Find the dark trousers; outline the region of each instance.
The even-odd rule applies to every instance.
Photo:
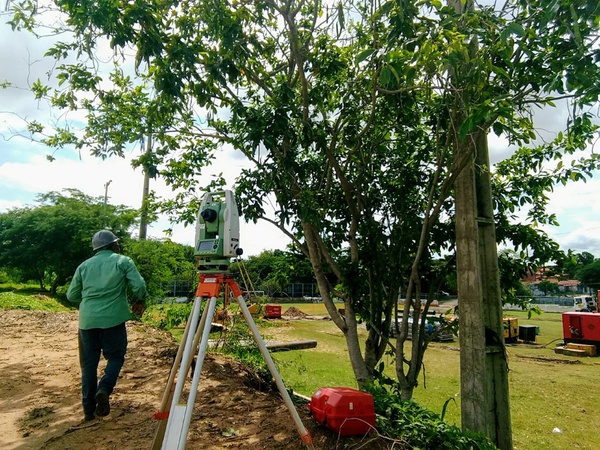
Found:
[[[95,396],[98,391],[102,391],[110,395],[115,387],[120,371],[124,363],[127,346],[127,336],[125,322],[114,327],[103,329],[98,328],[85,330],[80,329],[78,334],[79,350],[82,384],[82,406],[85,414],[94,413],[96,406]],[[107,362],[104,373],[98,384],[98,365],[102,353]]]

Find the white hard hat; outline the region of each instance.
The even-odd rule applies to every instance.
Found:
[[[117,236],[108,230],[101,230],[94,234],[92,241],[92,245],[94,251],[107,246],[113,243],[118,241]]]

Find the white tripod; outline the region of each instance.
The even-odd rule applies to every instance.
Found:
[[[181,450],[185,448],[194,404],[206,351],[211,325],[217,302],[222,286],[227,285],[235,297],[246,321],[275,381],[279,391],[294,421],[302,442],[309,448],[313,448],[311,436],[303,424],[278,372],[271,356],[245,303],[241,290],[229,273],[203,274],[202,272],[192,311],[188,320],[167,384],[159,412],[155,413],[154,418],[161,420],[153,444],[152,450]],[[186,376],[192,363],[193,353],[198,348],[196,367],[193,374],[187,404],[180,403]],[[204,298],[209,299],[200,318],[201,304]],[[177,382],[173,390],[173,382],[178,372]],[[190,330],[198,330],[191,334]]]

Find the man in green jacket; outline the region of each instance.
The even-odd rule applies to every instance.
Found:
[[[126,294],[128,285],[138,301],[132,307],[133,312],[138,315],[142,314],[147,293],[145,282],[130,257],[119,254],[120,248],[117,237],[109,230],[101,230],[92,237],[92,244],[95,255],[82,263],[76,270],[67,293],[68,300],[79,305],[79,331],[78,335],[80,364],[82,381],[82,402],[85,421],[93,420],[96,416],[107,416],[110,412],[109,397],[113,390],[124,362],[127,346],[126,321],[132,319]],[[107,361],[104,374],[98,383],[98,366],[101,353]]]

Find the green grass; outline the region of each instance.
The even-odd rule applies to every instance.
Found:
[[[600,437],[597,420],[600,415],[597,388],[600,371],[600,357],[575,358],[554,353],[555,346],[562,342],[561,313],[547,313],[527,319],[526,313],[507,311],[505,315],[518,318],[519,325],[531,324],[540,327],[535,344],[508,344],[509,382],[514,448],[518,450],[538,449],[551,450],[600,448]],[[277,340],[289,341],[317,339],[317,348],[296,351],[272,353],[287,386],[304,395],[311,396],[320,386],[356,386],[349,361],[343,335],[330,320],[291,320],[282,322],[276,327],[272,326],[264,333]],[[419,387],[414,391],[414,400],[439,415],[447,399],[455,399],[448,404],[445,420],[452,424],[460,425],[460,354],[457,340],[453,343],[432,343],[425,356],[425,378],[421,372]],[[323,304],[284,305],[283,312],[288,307],[293,306],[311,315],[327,315]],[[386,373],[394,377],[393,361],[385,355]],[[552,432],[556,427],[561,433]]]
[[[298,351],[273,353],[273,358],[278,364],[280,371],[288,386],[301,394],[309,396],[322,386],[356,386],[351,368],[343,335],[331,321],[319,320],[310,321],[300,320],[282,322],[283,326],[276,327],[272,326],[263,332],[271,339],[279,341],[294,341],[317,340],[317,348]]]
[[[553,349],[562,339],[561,313],[548,313],[528,319],[525,313],[510,311],[505,316],[517,317],[519,325],[530,324],[540,327],[535,345],[515,344],[507,346],[514,450],[542,449],[547,450],[577,449],[592,450],[600,447],[597,419],[600,415],[600,404],[596,392],[600,370],[600,358],[577,358],[556,354]],[[356,386],[349,360],[343,335],[330,320],[314,320],[264,321],[257,319],[257,325],[268,339],[285,341],[316,340],[318,344],[314,349],[272,353],[287,387],[310,397],[321,386]],[[425,357],[425,372],[421,374],[419,387],[414,391],[414,399],[421,405],[440,415],[444,404],[450,398],[455,400],[448,404],[445,419],[448,423],[460,425],[460,354],[457,340],[453,343],[431,343]],[[19,309],[53,311],[67,311],[71,309],[61,304],[61,296],[52,297],[45,293],[39,294],[32,288],[10,292],[0,284],[0,309]],[[292,305],[310,315],[327,316],[324,304],[284,304],[283,312]],[[394,378],[393,362],[388,355],[383,357],[387,374]],[[552,432],[556,427],[561,433]],[[362,329],[363,337],[367,331]]]
[[[25,289],[21,291],[8,291],[0,292],[0,309],[13,309],[34,310],[58,312],[71,310],[72,308],[68,307],[61,303],[61,299],[56,296],[51,296],[46,293],[35,293],[30,289]]]

